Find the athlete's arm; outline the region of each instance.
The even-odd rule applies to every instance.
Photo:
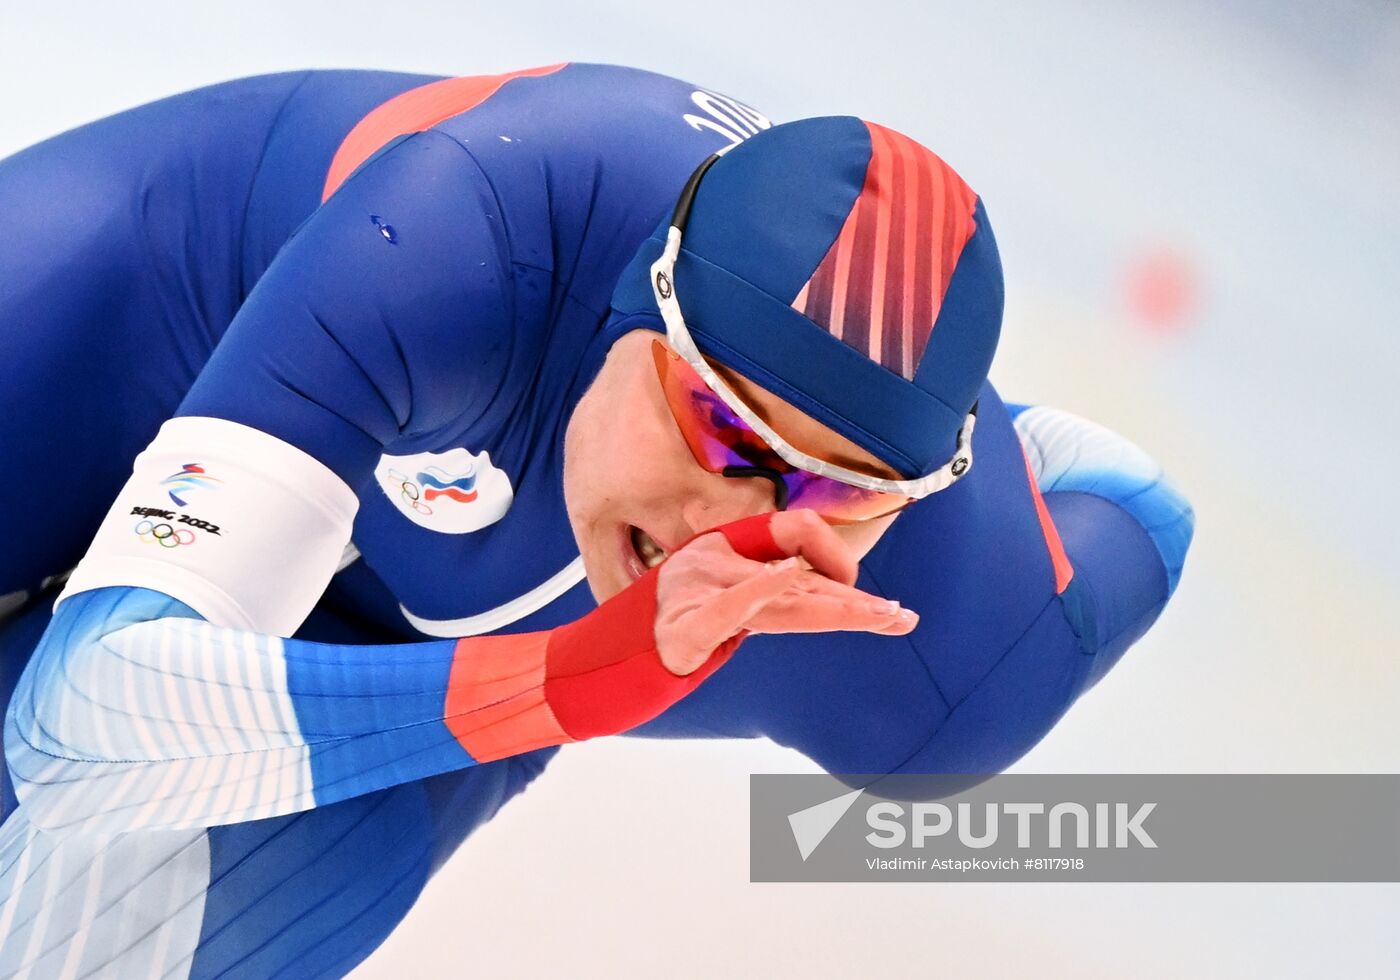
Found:
[[[309,809],[398,784],[550,746],[624,731],[653,718],[695,688],[729,658],[747,630],[794,631],[857,629],[900,634],[914,623],[848,583],[854,571],[822,526],[799,513],[751,518],[698,537],[617,596],[571,625],[545,632],[388,646],[351,646],[286,639],[212,625],[187,606],[152,590],[117,587],[84,592],[65,601],[62,625],[46,634],[14,700],[6,729],[7,759],[29,822],[48,830],[84,829],[110,833],[135,829],[194,827],[259,819]]]
[[[219,752],[221,745],[178,733],[179,719],[227,711],[225,700],[181,700],[170,686],[182,680],[212,696],[220,671],[257,666],[300,624],[322,593],[348,540],[357,505],[355,493],[388,443],[470,413],[495,394],[496,357],[510,357],[511,266],[488,184],[463,146],[430,132],[401,142],[364,166],[286,245],[247,299],[176,414],[142,456],[66,589],[11,708],[5,744],[20,795],[41,820],[46,798],[76,795],[89,770],[73,773],[74,786],[60,793],[44,762],[136,759],[179,753],[178,744],[195,739],[186,756]],[[206,656],[176,667],[131,668],[115,687],[107,677],[152,635],[142,620],[174,624],[157,655],[171,657],[181,629],[237,628],[246,651],[204,649]],[[267,734],[239,736],[250,743],[286,735],[287,724],[256,715]],[[171,787],[124,788],[159,805]],[[145,820],[182,820],[173,803]],[[102,644],[126,628],[122,653]],[[236,811],[241,801],[232,798],[210,806]],[[258,682],[276,692],[276,674]],[[212,780],[231,774],[205,766]]]
[[[37,801],[55,790],[23,775],[39,772],[12,724],[22,714],[35,730],[28,744],[62,757],[123,758],[101,745],[159,744],[161,711],[171,725],[178,712],[218,711],[222,704],[172,702],[145,724],[132,674],[117,688],[62,685],[75,666],[95,661],[81,641],[127,629],[130,644],[150,637],[139,620],[198,616],[208,628],[181,621],[181,629],[235,628],[248,651],[280,649],[277,637],[291,635],[321,595],[349,538],[360,487],[389,443],[455,422],[467,423],[496,396],[508,362],[522,354],[512,346],[515,309],[510,255],[493,190],[465,148],[440,133],[409,137],[368,162],[294,235],[253,290],[173,418],[143,455],[66,589],[12,711],[6,747],[23,797]],[[111,706],[80,753],[48,737],[81,725],[84,700],[97,697]],[[195,683],[227,666],[212,654],[195,664]],[[149,590],[112,602],[111,589]],[[169,789],[153,785],[142,792],[157,802]]]

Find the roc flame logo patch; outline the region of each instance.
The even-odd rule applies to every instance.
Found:
[[[376,470],[376,478],[382,491],[401,513],[416,524],[430,530],[451,534],[469,533],[501,520],[513,501],[513,489],[507,475],[492,463],[488,453],[473,454],[465,449],[454,449],[444,453],[424,453],[407,456],[383,455]]]

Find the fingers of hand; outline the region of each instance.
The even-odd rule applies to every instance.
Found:
[[[903,635],[913,630],[918,622],[917,614],[892,601],[808,573],[808,577],[799,579],[787,592],[767,603],[743,625],[752,632],[799,633],[850,630],[872,632],[888,635]]]
[[[656,631],[658,653],[663,663],[673,674],[686,675],[701,667],[715,649],[742,630],[746,621],[750,619],[765,605],[789,590],[806,572],[794,558],[771,565],[748,563],[756,570],[747,577],[704,598],[678,596],[673,604],[674,610],[660,609]]]
[[[698,538],[665,560],[660,569],[657,582],[658,600],[663,609],[672,604],[671,597],[700,596],[726,588],[743,581],[761,572],[765,567],[763,563],[744,558],[732,549],[723,535],[713,534]]]
[[[801,599],[782,598],[771,603],[744,625],[754,633],[812,633],[836,631],[859,631],[890,635],[902,635],[912,632],[918,624],[918,615],[906,610],[886,612],[865,608],[853,608],[846,601],[814,596],[808,596]]]
[[[717,647],[743,630],[774,633],[803,633],[850,630],[902,636],[916,627],[918,615],[892,602],[854,587],[858,565],[842,539],[810,510],[774,514],[771,530],[778,546],[795,557],[767,565],[737,555],[722,534],[704,535],[675,552],[662,567],[657,584],[658,613],[656,627],[657,649],[664,665],[675,674],[686,675],[701,667]]]
[[[800,509],[777,513],[772,516],[769,527],[775,543],[788,554],[801,556],[817,571],[835,581],[852,586],[856,580],[858,571],[857,561],[847,545],[835,531],[813,511]]]
[[[768,604],[790,590],[807,573],[795,557],[769,565],[760,565],[755,573],[718,593],[704,608],[703,615],[696,614],[696,630],[706,639],[713,639],[712,648],[741,630],[744,624]]]

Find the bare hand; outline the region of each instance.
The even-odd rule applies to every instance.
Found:
[[[664,665],[675,675],[688,675],[702,666],[717,647],[740,632],[795,633],[853,630],[889,635],[905,635],[917,626],[918,616],[893,602],[855,588],[857,562],[839,536],[810,510],[774,513],[769,528],[775,542],[789,558],[768,565],[737,554],[722,533],[703,534],[670,556],[661,568],[657,579],[657,617],[655,627],[657,650]]]

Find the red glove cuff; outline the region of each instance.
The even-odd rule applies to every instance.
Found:
[[[685,676],[674,675],[663,664],[657,652],[654,629],[657,616],[656,587],[659,565],[586,617],[552,632],[547,653],[546,697],[563,729],[576,739],[619,733],[655,718],[694,689],[728,660],[743,638],[742,633],[721,644],[699,669]],[[682,544],[677,550],[706,533],[722,533],[736,552],[755,561],[773,561],[788,557],[775,543],[770,530],[771,513],[765,513],[695,535]]]
[[[656,648],[658,566],[578,621],[545,633],[463,639],[457,643],[445,712],[449,728],[476,761],[483,762],[550,745],[623,732],[655,718],[696,688],[728,659],[744,637],[742,633],[721,644],[698,670],[682,677],[664,667]],[[723,533],[734,551],[752,560],[768,562],[787,557],[773,539],[769,525],[772,514],[763,514],[695,535],[680,547],[707,533]]]
[[[776,512],[767,512],[698,533],[682,543],[681,548],[705,534],[720,533],[724,535],[735,552],[752,560],[764,562],[778,561],[790,557],[777,544],[771,533],[771,523]]]

